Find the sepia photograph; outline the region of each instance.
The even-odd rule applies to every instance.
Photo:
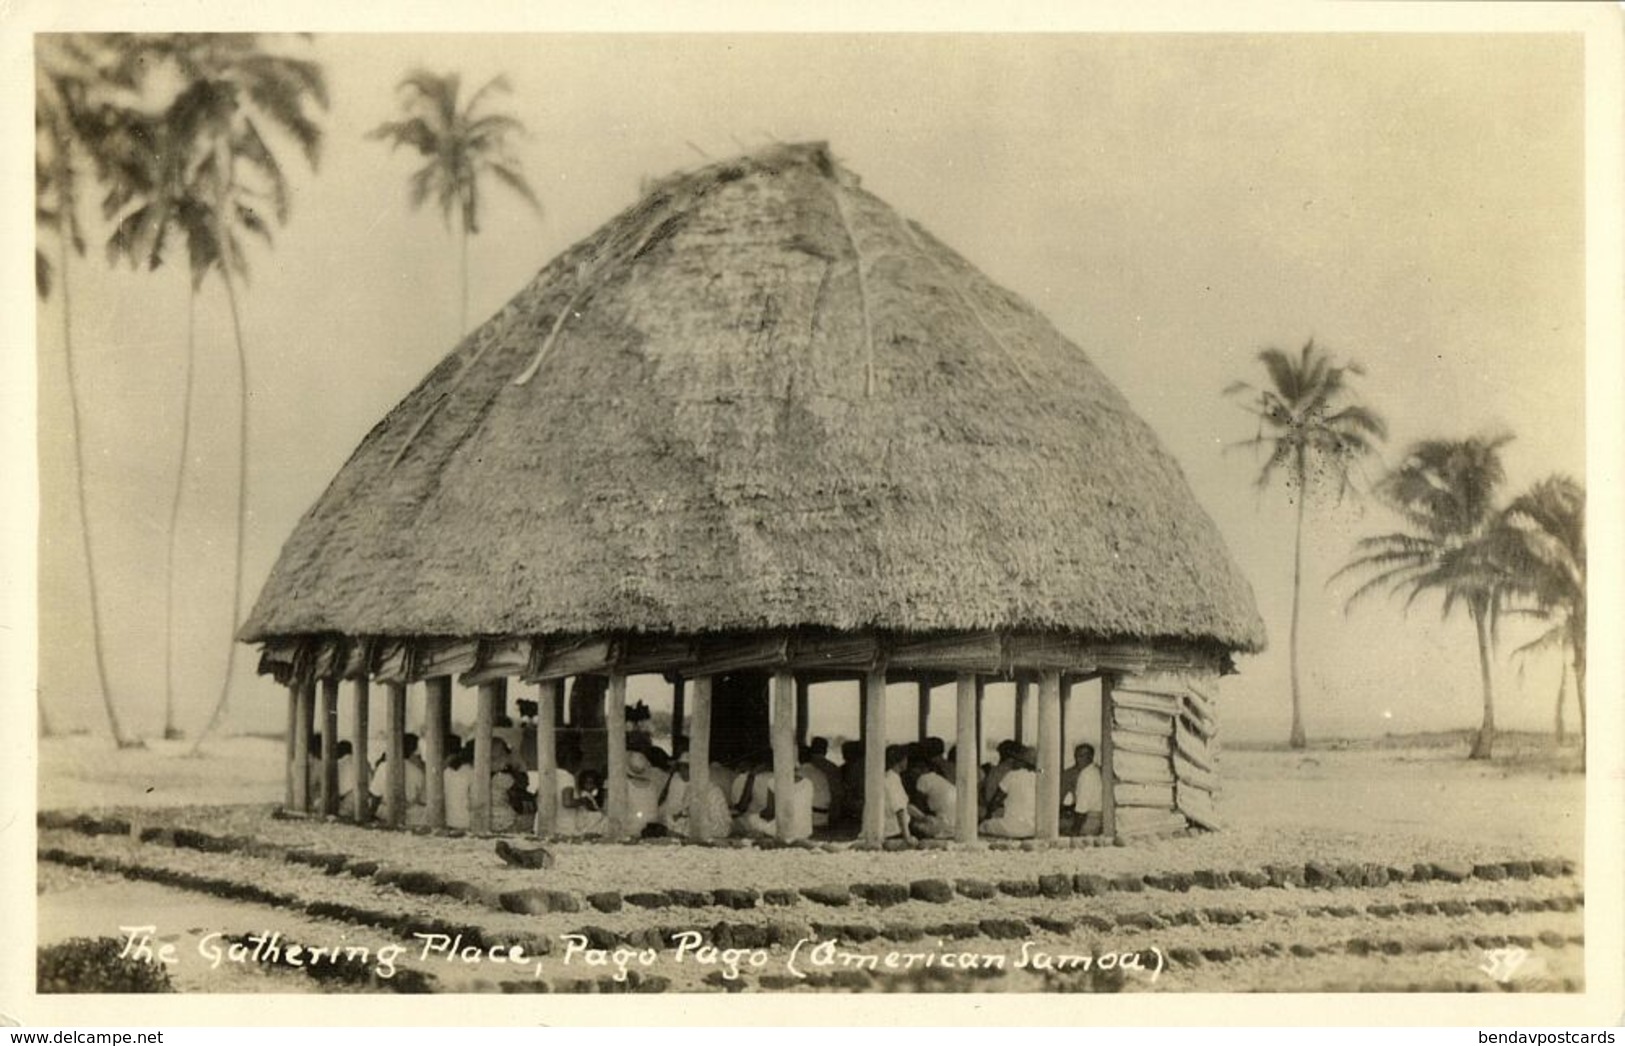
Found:
[[[1587,695],[1588,636],[1620,636],[1587,558],[1588,493],[1617,504],[1617,447],[1599,455],[1586,358],[1596,346],[1593,77],[1585,20],[1563,9],[1507,31],[909,31],[384,32],[101,27],[95,20],[7,40],[34,85],[34,270],[13,311],[31,312],[37,532],[26,538],[38,648],[12,687],[32,786],[7,800],[32,827],[31,986],[0,1009],[26,1024],[30,1001],[65,995],[249,996],[241,1013],[279,1022],[261,996],[703,996],[713,1022],[747,1020],[749,996],[1215,996],[1539,995],[1549,1004],[1618,996],[1618,927],[1588,939],[1588,915],[1618,919],[1619,855],[1587,848],[1619,837],[1618,651]],[[493,1021],[546,1019],[494,997]],[[897,1021],[930,1020],[925,1007],[893,999]]]

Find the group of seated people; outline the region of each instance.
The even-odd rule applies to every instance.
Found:
[[[696,786],[684,738],[677,738],[675,757],[643,735],[630,736],[625,768],[630,835],[645,837],[672,835],[703,839],[749,837],[805,840],[815,835],[852,835],[862,827],[864,799],[864,753],[861,741],[843,744],[841,765],[830,760],[828,739],[816,737],[800,751],[788,799],[778,797],[771,751],[761,751],[725,764],[713,761],[702,778],[703,798],[698,810],[690,810],[689,791]],[[957,832],[958,802],[955,751],[935,737],[885,748],[884,837],[904,840],[952,838]],[[997,746],[998,761],[978,766],[978,830],[981,835],[1021,840],[1035,835],[1037,798],[1036,751],[1009,739]],[[561,739],[552,789],[557,797],[551,835],[594,836],[606,830],[608,786],[602,769],[586,764],[573,737]],[[540,778],[502,738],[492,738],[491,830],[499,832],[539,829]],[[1099,834],[1103,790],[1092,744],[1076,745],[1073,762],[1062,775],[1059,821],[1063,835]],[[450,734],[444,776],[446,827],[470,828],[475,744]],[[405,735],[406,824],[427,824],[425,764],[417,735]],[[339,815],[355,814],[351,742],[339,741]],[[368,801],[373,812],[381,806],[388,787],[387,754],[372,767]],[[321,738],[311,738],[310,793],[322,808]]]
[[[959,814],[956,753],[935,737],[911,744],[886,747],[883,825],[885,837],[905,840],[951,838],[956,834]],[[978,836],[1025,840],[1036,835],[1038,789],[1036,749],[1008,739],[997,746],[998,761],[977,767]],[[1100,834],[1101,826],[1102,788],[1093,745],[1085,743],[1075,746],[1073,763],[1062,774],[1058,818],[1062,835]],[[862,823],[862,752],[859,744],[847,755],[848,789],[844,815],[848,820]]]

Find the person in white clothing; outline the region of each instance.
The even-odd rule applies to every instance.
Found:
[[[425,775],[419,747],[419,740],[416,734],[406,733],[403,740],[405,799],[406,807],[422,806],[424,802]],[[374,809],[381,811],[385,804],[389,786],[389,763],[387,751],[374,768],[369,785],[369,789],[374,799]]]
[[[732,827],[727,795],[706,776],[697,787],[691,779],[689,755],[685,752],[676,757],[674,770],[660,804],[661,819],[671,834],[701,840],[708,840],[727,837]],[[691,794],[696,787],[702,788],[703,801],[697,823],[692,817],[689,807]]]
[[[923,838],[951,838],[956,832],[957,789],[948,776],[943,758],[932,759],[926,770],[916,781],[916,789],[924,808],[918,808],[912,823],[913,832]]]
[[[574,792],[576,782],[573,774],[562,766],[557,766],[553,771],[553,781],[552,790],[555,797],[555,813],[552,835],[577,835],[575,810],[566,806],[565,796]],[[528,771],[527,776],[528,787],[537,797],[537,809],[532,829],[539,834],[543,831],[540,771]]]
[[[772,792],[773,771],[770,760],[763,755],[749,761],[741,773],[734,776],[731,796],[735,833],[744,836],[770,836],[775,832],[768,807]]]
[[[633,838],[638,838],[649,825],[657,823],[659,815],[659,797],[663,781],[657,781],[649,757],[641,751],[634,750],[627,753],[628,834]]]
[[[1011,761],[1011,767],[1002,777],[992,803],[994,814],[979,825],[980,834],[990,836],[1019,839],[1032,838],[1035,833],[1036,791],[1036,752],[1029,746],[1022,746]]]
[[[443,787],[446,827],[467,830],[471,823],[472,786],[474,774],[472,744],[459,750],[451,757],[443,776]]]
[[[786,841],[798,841],[808,839],[812,836],[814,827],[816,792],[814,782],[804,772],[804,767],[797,766],[794,772],[793,783],[787,801],[783,801],[775,794],[774,798],[775,818],[774,829],[779,838]],[[784,829],[782,833],[778,833],[777,819],[783,819]]]
[[[1100,768],[1094,764],[1095,751],[1092,745],[1080,742],[1075,748],[1075,763],[1064,771],[1062,778],[1062,830],[1071,835],[1098,835],[1101,830],[1103,803],[1103,788]]]
[[[810,756],[802,760],[797,772],[812,785],[814,794],[812,815],[814,827],[826,827],[830,822],[830,813],[832,805],[832,790],[829,777],[821,765],[813,761]]]
[[[908,767],[908,748],[904,745],[890,745],[885,750],[886,773],[884,783],[884,838],[900,837],[911,844],[914,840],[909,818],[910,803],[902,779],[902,774]]]

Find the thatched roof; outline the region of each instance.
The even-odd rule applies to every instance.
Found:
[[[694,633],[807,626],[884,630],[1057,629],[1108,637],[1185,639],[1252,651],[1265,640],[1251,592],[1173,460],[1099,370],[1030,306],[874,196],[820,144],[783,146],[667,179],[640,202],[555,259],[522,293],[466,339],[372,430],[289,539],[241,635],[249,641],[314,633],[459,636],[621,632]]]

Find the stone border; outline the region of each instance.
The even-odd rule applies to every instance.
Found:
[[[984,901],[1000,894],[1021,898],[1044,897],[1052,899],[1151,890],[1183,893],[1193,889],[1313,889],[1380,888],[1397,882],[1465,882],[1471,879],[1493,882],[1574,876],[1577,864],[1569,858],[1531,858],[1475,864],[1460,862],[1416,863],[1409,868],[1365,862],[1308,862],[1303,865],[1266,864],[1261,870],[1202,869],[1191,872],[1104,875],[1093,873],[1051,873],[993,883],[971,878],[956,879],[950,889],[947,879],[856,883],[843,887],[752,889],[597,891],[589,894],[541,888],[499,892],[427,871],[389,867],[340,852],[326,852],[266,842],[250,836],[219,836],[193,829],[149,826],[136,834],[140,841],[177,848],[289,861],[317,867],[331,875],[352,874],[420,896],[442,895],[498,910],[526,914],[580,912],[586,907],[609,914],[628,904],[646,909],[719,907],[734,910],[754,909],[760,904],[791,908],[804,899],[826,907],[847,907],[855,898],[881,909],[914,900],[926,903],[949,903],[955,896]],[[131,835],[128,819],[40,813],[36,820],[42,829],[73,830],[85,835]]]
[[[678,933],[700,931],[706,943],[722,948],[788,948],[808,933],[854,946],[878,941],[906,944],[926,938],[1016,940],[1029,938],[1036,931],[1068,935],[1081,927],[1103,933],[1122,928],[1148,931],[1184,925],[1233,925],[1275,914],[1207,906],[1168,913],[1130,912],[1111,917],[1084,915],[1075,919],[994,917],[935,925],[799,922],[756,924],[723,920],[710,927],[654,927],[622,933],[587,924],[569,932],[583,935],[591,948],[671,948]],[[536,935],[489,933],[477,925],[457,924],[432,917],[415,918],[329,901],[301,901],[297,896],[231,880],[130,863],[48,847],[37,852],[40,859],[224,898],[295,910],[312,917],[377,927],[400,935],[408,931],[459,934],[477,947],[520,944],[536,956],[551,954],[551,938]],[[1424,954],[1474,948],[1584,946],[1584,933],[1565,936],[1549,930],[1537,934],[1496,934],[1433,936],[1414,941],[1360,937],[1320,944],[1265,942],[1255,946],[1173,947],[1166,952],[1167,965],[1190,967],[1258,958]],[[1297,912],[1310,918],[1417,915],[1461,916],[1543,911],[1575,911],[1584,899],[1566,896],[1553,898],[1494,898],[1370,905],[1363,909],[1346,906],[1311,906]],[[915,971],[907,976],[854,971],[833,971],[815,985],[817,975],[784,987],[895,990],[911,976],[922,976],[937,990],[955,991],[967,973]],[[668,991],[670,978],[647,975],[619,982],[607,977],[556,982],[496,982],[501,992],[635,993]],[[716,974],[705,982],[732,992],[749,988],[747,976],[727,980]],[[1058,982],[1054,991],[1119,990],[1091,980],[1088,987]],[[1487,987],[1473,982],[1437,990],[1478,991]],[[410,986],[405,982],[394,991],[434,991],[432,985]],[[1560,991],[1583,990],[1567,978]],[[836,979],[842,972],[861,975],[863,983],[852,978]],[[979,977],[1005,973],[980,970]]]

